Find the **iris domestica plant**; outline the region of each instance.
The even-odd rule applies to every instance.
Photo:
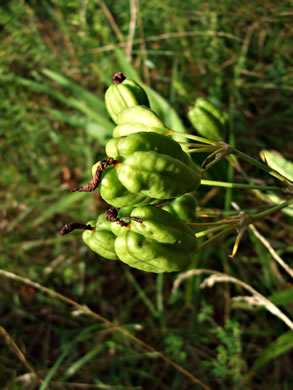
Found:
[[[60,235],[68,234],[75,229],[85,230],[82,236],[85,243],[95,252],[108,260],[119,260],[135,268],[148,272],[162,273],[186,269],[191,263],[193,255],[221,237],[233,231],[238,231],[232,253],[232,258],[236,254],[241,238],[249,224],[293,203],[293,197],[276,206],[252,215],[241,212],[237,216],[225,217],[217,222],[197,223],[195,219],[195,201],[192,193],[201,185],[207,185],[231,188],[256,189],[283,191],[293,195],[293,184],[289,179],[270,167],[232,147],[223,141],[227,123],[227,115],[203,98],[197,99],[195,106],[189,109],[188,116],[201,135],[208,135],[211,139],[193,135],[180,133],[168,128],[149,107],[149,101],[146,93],[142,87],[134,81],[128,79],[120,71],[113,76],[114,85],[110,86],[105,94],[105,102],[109,115],[116,124],[112,138],[106,145],[106,158],[92,166],[92,178],[89,183],[72,191],[89,192],[99,188],[102,198],[111,206],[107,212],[87,224],[75,223],[63,226]],[[279,187],[209,181],[204,179],[205,172],[222,159],[227,158],[232,154],[262,169],[282,182]],[[209,153],[208,157],[203,160],[201,168],[196,167],[190,157],[190,153]],[[172,136],[184,137],[191,141],[178,143]],[[207,235],[212,236],[198,246],[198,238]],[[192,229],[193,225],[208,229],[195,233]],[[183,145],[190,148],[182,150]]]

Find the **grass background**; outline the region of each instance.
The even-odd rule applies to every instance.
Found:
[[[176,294],[170,294],[177,274],[153,275],[131,269],[123,264],[100,259],[84,245],[78,232],[61,239],[57,233],[64,223],[74,221],[87,222],[107,207],[97,194],[71,194],[68,190],[88,180],[91,165],[103,156],[105,141],[110,137],[113,126],[105,110],[102,98],[114,72],[122,69],[128,77],[139,79],[150,87],[154,107],[175,130],[194,131],[186,116],[185,109],[197,96],[207,96],[228,112],[230,129],[228,141],[255,158],[261,149],[275,149],[287,159],[292,148],[293,36],[292,21],[293,13],[290,1],[190,1],[167,0],[163,2],[139,0],[121,1],[76,0],[0,1],[0,134],[1,162],[0,190],[1,268],[38,282],[90,308],[163,353],[212,389],[262,389],[267,388],[288,390],[293,387],[292,358],[293,334],[285,324],[262,307],[231,299],[236,296],[244,296],[248,293],[239,285],[220,283],[209,289],[199,288],[206,275],[194,276],[183,282]],[[5,341],[5,328],[36,372],[44,379],[49,388],[146,389],[197,389],[202,388],[161,359],[155,352],[150,352],[114,329],[31,287],[2,277],[0,287],[1,328],[0,359],[0,383],[3,389],[39,388],[33,375]],[[293,314],[293,280],[277,265],[268,251],[251,232],[246,232],[235,261],[228,259],[235,237],[229,236],[195,256],[192,268],[206,268],[223,272],[247,283],[273,302],[289,317]],[[260,210],[270,201],[261,194],[240,190],[229,191],[203,187],[198,190],[198,212],[230,212],[232,199],[244,210]],[[281,211],[255,225],[288,264],[293,252],[292,219]],[[223,162],[211,170],[210,179],[245,182],[241,174]],[[260,184],[275,185],[274,180],[244,162],[242,169]]]

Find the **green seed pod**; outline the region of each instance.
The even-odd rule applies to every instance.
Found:
[[[141,193],[152,198],[159,199],[171,199],[196,189],[200,183],[200,174],[194,169],[177,159],[170,156],[152,151],[141,152],[139,151],[134,153],[115,167],[119,181],[132,193]]]
[[[127,137],[116,138],[109,141],[106,146],[106,152],[109,157],[113,157],[122,162],[116,166],[118,179],[125,188],[132,193],[140,193],[155,199],[161,199],[159,200],[174,198],[188,192],[195,190],[200,184],[200,176],[197,170],[193,168],[189,161],[189,157],[182,149],[178,143],[170,138],[157,133],[147,132],[129,134]]]
[[[151,132],[141,132],[137,133],[134,133],[124,137],[114,138],[109,141],[106,145],[106,155],[115,159],[119,159],[119,161],[124,161],[124,160],[138,151],[153,151],[159,153],[168,155],[181,161],[187,165],[190,159],[188,155],[184,152],[179,144],[171,138],[163,135]]]
[[[120,225],[117,223],[111,223],[111,229],[114,235],[117,236],[121,235],[124,232],[125,228],[125,227]],[[119,218],[131,216],[131,213],[134,208],[135,207],[124,207],[119,210],[118,215]],[[131,226],[129,225],[127,228],[128,228]]]
[[[103,172],[101,181],[99,185],[101,197],[105,200],[104,201],[113,206],[119,208],[129,206],[138,206],[150,204],[154,204],[158,203],[158,200],[151,199],[151,198],[141,193],[132,193],[127,190],[123,185],[118,178],[116,169],[113,167],[109,167]],[[92,174],[94,175],[99,164],[98,162],[92,166]]]
[[[138,105],[127,108],[120,112],[117,119],[117,124],[120,125],[128,123],[140,123],[149,127],[159,128],[163,129],[165,128],[167,133],[167,129],[165,125],[153,111],[147,107],[142,105]]]
[[[89,225],[96,228],[93,231],[89,230],[85,230],[82,235],[82,239],[91,250],[103,257],[110,260],[118,260],[118,257],[116,253],[114,245],[116,237],[112,232],[111,227],[111,222],[106,220],[103,214],[98,217],[97,221],[92,221],[88,222],[88,226]]]
[[[216,106],[206,99],[204,98],[197,98],[195,103],[198,107],[202,108],[207,111],[214,117],[217,118],[224,126],[227,119],[226,117],[226,113],[225,113],[217,108]]]
[[[133,80],[126,79],[120,71],[113,76],[113,80],[115,84],[110,86],[105,93],[105,102],[107,110],[110,116],[115,123],[117,123],[117,118],[120,112],[126,108],[137,105],[144,105],[149,106],[149,101],[146,93],[142,87],[138,83]]]
[[[142,132],[140,133],[130,134],[129,136],[116,138],[109,141],[106,146],[106,152],[109,157],[117,163],[104,168],[100,182],[100,192],[103,199],[108,203],[115,207],[136,206],[148,204],[152,205],[163,201],[167,199],[171,199],[196,189],[200,183],[200,173],[193,167],[187,154],[182,150],[180,145],[168,137],[155,133]],[[93,177],[99,164],[99,163],[93,165]]]
[[[135,268],[148,272],[157,272],[155,273],[178,271],[184,269],[190,264],[193,254],[197,247],[197,241],[191,229],[187,226],[177,217],[159,208],[150,206],[135,208],[131,213],[131,217],[135,217],[140,218],[143,222],[141,223],[133,221],[126,227],[121,227],[118,232],[118,236],[115,242],[115,250],[120,260]]]
[[[175,215],[185,222],[190,222],[195,219],[196,203],[195,197],[194,197],[193,193],[187,193],[177,198],[168,204],[162,207],[163,210],[167,211],[172,214]]]
[[[126,136],[133,133],[144,132],[153,132],[165,135],[167,135],[167,129],[165,128],[150,126],[149,125],[138,122],[129,122],[116,126],[113,131],[113,136],[114,138],[124,136]]]
[[[195,106],[190,108],[187,115],[189,119],[192,124],[196,129],[201,136],[217,141],[219,141],[223,139],[225,135],[225,121],[224,117],[218,109],[209,102],[202,98],[196,99]]]

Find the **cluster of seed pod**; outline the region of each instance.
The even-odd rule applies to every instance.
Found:
[[[136,207],[131,210],[129,208],[120,210],[118,215],[111,222],[107,215],[100,215],[96,221],[91,221],[88,223],[92,228],[92,230],[85,230],[83,234],[83,240],[93,251],[108,259],[115,260],[119,259],[125,263],[135,268],[145,271],[158,273],[165,272],[178,271],[184,269],[190,264],[193,254],[197,247],[197,241],[192,231],[179,217],[166,211],[161,208],[152,206],[143,206],[141,207]],[[127,217],[120,216],[128,213]]]
[[[105,258],[112,260],[119,259],[133,267],[150,272],[167,272],[185,269],[190,263],[197,246],[197,241],[192,231],[182,220],[190,220],[195,211],[194,197],[188,193],[194,191],[200,184],[200,173],[178,143],[168,135],[168,129],[155,113],[150,109],[147,95],[141,86],[133,80],[128,80],[119,72],[113,76],[114,84],[109,87],[105,94],[105,100],[107,111],[116,125],[113,132],[113,137],[106,145],[106,159],[98,162],[92,167],[92,179],[90,183],[75,190],[89,192],[99,187],[101,196],[111,207],[111,212],[101,216],[95,221],[90,221],[86,226],[83,235],[84,242],[95,252]],[[61,234],[65,234],[71,230],[67,224],[67,228]],[[166,201],[170,202],[159,208]]]

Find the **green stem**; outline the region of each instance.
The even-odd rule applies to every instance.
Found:
[[[221,230],[225,227],[222,225],[220,226],[218,226],[208,229],[207,230],[196,233],[195,232],[195,237],[197,238],[202,237],[211,233],[213,233],[217,231]]]
[[[255,159],[244,153],[232,147],[232,150],[235,155],[252,164],[265,171],[279,180],[286,184],[286,186],[293,187],[293,183],[287,178],[275,170],[268,166]]]
[[[251,220],[249,223],[253,223],[255,221],[263,218],[275,212],[280,210],[293,204],[293,197],[285,201],[278,205],[270,208],[266,210],[249,216]],[[209,239],[205,241],[198,247],[197,252],[201,252],[204,248],[220,238],[224,236],[238,227],[239,227],[240,221],[235,222],[237,223],[231,224],[230,222],[230,226],[228,226],[221,231],[220,232]],[[199,237],[209,233],[210,232],[212,232],[212,228],[204,232],[200,232],[195,234],[196,237]],[[213,229],[217,229],[220,227],[215,227],[217,228],[213,228]]]
[[[197,249],[197,253],[202,251],[205,247],[209,245],[213,242],[224,236],[238,227],[239,223],[240,222],[236,222],[238,223],[232,224],[224,229],[220,232],[209,239],[203,242]]]
[[[247,190],[252,189],[259,190],[278,191],[282,191],[282,188],[275,186],[264,186],[251,184],[231,183],[219,181],[207,180],[202,179],[201,181],[201,185],[230,188],[247,189]]]
[[[257,167],[265,171],[282,182],[288,187],[292,189],[293,189],[293,183],[286,177],[281,174],[277,171],[270,167],[244,153],[235,148],[236,147],[231,146],[232,152],[237,156]],[[168,131],[168,135],[172,135],[179,136],[197,141],[201,142],[205,144],[215,145],[219,142],[218,141],[214,141],[209,139],[193,135],[187,133],[183,133],[177,132],[171,129],[167,129]]]
[[[227,220],[223,220],[215,222],[209,222],[195,223],[189,222],[185,223],[185,225],[194,227],[209,226],[221,226],[229,224],[230,224],[234,221],[231,221],[231,219]]]
[[[181,145],[188,146],[193,146],[194,148],[199,147],[203,147],[206,145],[201,144],[203,143],[199,144],[195,143],[191,142],[192,143],[188,142],[183,142],[179,141],[178,143]]]
[[[285,201],[280,204],[263,211],[253,215],[251,215],[251,219],[254,221],[261,219],[273,213],[291,205],[292,203],[293,205],[293,197]]]
[[[190,149],[186,150],[186,153],[198,153],[205,152],[209,152],[212,150],[209,148],[196,148],[194,149]]]
[[[197,136],[192,135],[187,133],[182,133],[175,131],[171,129],[168,129],[168,135],[172,135],[185,138],[191,139],[207,144],[215,145],[219,142],[217,141],[209,140],[209,139]]]

